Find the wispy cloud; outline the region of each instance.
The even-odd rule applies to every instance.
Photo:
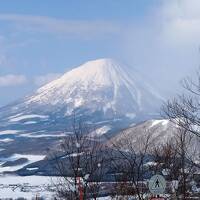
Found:
[[[60,77],[62,75],[58,73],[51,73],[44,75],[35,77],[34,80],[34,84],[38,86],[41,86],[54,80]]]
[[[26,15],[8,14],[0,14],[0,20],[3,21],[7,21],[13,23],[18,29],[28,31],[46,32],[55,34],[59,34],[63,36],[78,36],[90,38],[94,36],[96,36],[108,34],[113,34],[118,33],[121,29],[119,25],[112,22],[102,21],[96,21],[74,20],[65,20],[51,17],[41,16]]]
[[[167,39],[176,45],[176,44],[181,45],[188,45],[188,44],[192,45],[197,44],[199,45],[200,41],[200,11],[199,13],[200,7],[200,1],[198,0],[171,0],[166,2],[166,4],[164,4],[162,12],[164,21],[162,21],[163,25],[163,33],[166,39]]]
[[[27,78],[23,75],[19,75],[9,74],[8,75],[2,76],[0,76],[0,87],[5,87],[16,86],[25,84],[27,82]]]

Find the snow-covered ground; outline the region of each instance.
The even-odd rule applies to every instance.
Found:
[[[3,172],[7,171],[11,172],[19,169],[31,163],[36,162],[45,158],[45,156],[43,155],[31,155],[17,154],[13,154],[13,155],[7,158],[0,158],[0,198],[13,198],[15,199],[21,197],[29,199],[31,199],[34,197],[43,197],[46,199],[50,199],[53,197],[54,191],[53,193],[54,185],[53,187],[54,180],[52,180],[56,178],[52,178],[43,176],[27,176],[3,175]],[[2,166],[5,162],[10,161],[15,161],[21,158],[26,158],[28,161],[22,164],[17,165],[13,166],[8,166],[4,167]],[[27,168],[27,170],[33,170],[36,168]]]
[[[3,198],[12,198],[17,199],[15,198],[23,197],[28,199],[32,199],[34,197],[43,197],[48,200],[53,199],[54,193],[54,188],[53,184],[55,178],[42,176],[28,176],[22,177],[16,176],[12,176],[8,175],[10,176],[0,176],[0,197]]]
[[[0,176],[0,197],[3,198],[14,198],[14,199],[22,197],[27,199],[30,200],[37,197],[43,197],[45,200],[49,200],[54,199],[55,195],[55,188],[54,184],[56,184],[58,180],[56,177],[35,176],[23,176],[25,177],[17,176],[13,176],[7,175],[9,176]],[[111,197],[99,197],[98,200],[111,200]]]
[[[43,160],[45,157],[45,155],[31,155],[17,154],[13,154],[13,155],[7,158],[0,158],[0,173],[7,171],[7,172],[9,171],[10,172],[15,171],[22,168],[23,167],[29,164],[36,162],[40,160]],[[26,163],[14,166],[12,166],[2,167],[2,164],[8,161],[14,161],[19,159],[21,158],[25,158],[29,160]]]

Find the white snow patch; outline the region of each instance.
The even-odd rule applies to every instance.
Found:
[[[169,122],[169,120],[164,120],[166,119],[162,120],[153,120],[152,125],[149,127],[151,128],[161,123],[163,126],[167,125]]]
[[[6,143],[14,141],[14,139],[8,138],[3,138],[5,139],[0,139],[0,142],[5,142]]]
[[[35,134],[31,133],[24,133],[26,134],[21,134],[20,137],[34,138],[38,138],[53,137],[64,137],[68,134],[66,133],[67,134],[63,133],[51,134],[45,134],[33,133]]]
[[[21,132],[18,130],[3,130],[5,131],[0,131],[0,135],[14,134]]]
[[[62,157],[62,159],[64,159],[70,157],[75,157],[80,156],[84,154],[84,152],[79,152],[81,153],[73,153]]]
[[[81,98],[77,99],[75,99],[74,104],[75,109],[76,108],[82,106],[84,102],[85,101]]]
[[[110,126],[104,126],[96,130],[97,135],[102,135],[108,132],[111,128]]]
[[[28,124],[26,125],[30,124],[34,124],[38,122],[35,121],[28,121],[23,124]]]
[[[14,166],[2,167],[0,167],[0,173],[5,172],[3,171],[8,171],[10,172],[15,171],[22,168],[27,165],[38,161],[41,160],[43,160],[45,157],[45,155],[31,155],[17,154],[13,154],[13,155],[7,158],[1,158],[2,162],[0,163],[1,165],[6,162],[9,161],[13,161],[17,160],[21,158],[26,158],[29,160],[26,163]]]
[[[9,121],[12,122],[16,122],[26,119],[38,118],[42,119],[46,119],[49,117],[45,115],[38,115],[34,114],[32,115],[23,115],[16,117],[12,118],[11,117]]]
[[[34,170],[38,170],[40,168],[36,167],[32,167],[34,168],[27,168],[25,169],[31,171]]]
[[[156,166],[158,164],[156,162],[150,161],[144,164],[146,166]]]
[[[111,127],[109,126],[104,126],[102,127],[97,129],[90,134],[92,137],[99,136],[101,136],[105,134],[110,130],[111,130]]]

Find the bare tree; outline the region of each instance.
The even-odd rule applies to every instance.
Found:
[[[166,103],[163,107],[163,113],[165,117],[169,118],[171,122],[173,122],[179,131],[178,135],[176,137],[176,143],[181,166],[180,170],[179,183],[179,192],[181,195],[181,199],[186,199],[187,195],[187,191],[189,186],[189,181],[191,181],[193,174],[196,170],[200,168],[200,150],[199,146],[200,142],[200,75],[199,71],[197,71],[195,79],[189,77],[183,80],[182,83],[183,88],[185,89],[183,94],[179,95]]]
[[[150,171],[153,171],[154,173],[154,174],[163,172],[161,171],[163,170],[167,170],[166,172],[170,180],[177,180],[180,174],[179,170],[180,168],[180,163],[177,159],[178,155],[178,150],[173,140],[173,143],[171,139],[164,144],[161,144],[156,146],[152,148],[151,153],[152,156],[153,154],[154,165],[150,166],[152,165],[149,166]]]
[[[104,145],[98,140],[90,136],[90,132],[87,126],[82,123],[74,121],[73,126],[73,133],[66,137],[61,144],[59,152],[54,153],[53,157],[56,161],[56,169],[60,177],[57,184],[57,189],[58,197],[64,198],[70,200],[82,199],[83,200],[90,198],[96,199],[98,196],[100,187],[101,187],[100,183],[104,175],[106,167],[106,160],[105,153],[106,149]]]
[[[187,199],[190,195],[188,191],[190,190],[190,183],[193,179],[193,173],[195,172],[196,168],[194,162],[195,164],[196,156],[196,149],[193,149],[194,141],[195,137],[194,135],[187,131],[187,129],[180,128],[179,127],[178,132],[175,138],[176,145],[178,152],[178,159],[180,160],[181,168],[178,170],[180,170],[179,183],[179,192],[182,200],[183,199]]]
[[[114,171],[119,172],[116,175],[116,180],[118,183],[115,188],[115,192],[119,195],[136,195],[139,200],[143,200],[144,198],[144,194],[146,191],[146,187],[144,182],[145,169],[144,165],[146,156],[147,156],[150,145],[151,140],[150,139],[150,135],[146,134],[148,135],[144,138],[145,137],[138,137],[136,142],[137,144],[136,146],[128,137],[127,139],[126,134],[125,133],[121,140],[115,143],[113,141],[112,145],[115,150],[115,155],[112,155],[112,167],[116,170]]]
[[[163,172],[163,170],[166,170],[164,174],[169,182],[177,181],[179,187],[172,189],[175,190],[176,199],[186,199],[189,195],[190,194],[186,191],[189,191],[190,187],[190,181],[191,183],[193,177],[192,174],[194,173],[195,167],[193,163],[191,160],[194,156],[192,151],[191,150],[192,141],[193,135],[189,134],[185,129],[179,127],[179,129],[177,126],[177,131],[172,139],[165,144],[159,146],[153,149],[152,155],[154,155],[154,160],[156,164],[157,165],[153,166],[155,171],[159,172]]]
[[[200,128],[199,130],[200,124],[200,75],[198,71],[197,74],[196,80],[192,80],[191,78],[187,78],[182,81],[182,86],[185,90],[184,94],[179,95],[171,100],[167,101],[164,105],[162,109],[163,111],[164,117],[168,117],[171,121],[180,127],[193,134],[199,137],[200,137]]]

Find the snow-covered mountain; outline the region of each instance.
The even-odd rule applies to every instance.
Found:
[[[162,100],[159,94],[146,82],[145,78],[141,77],[138,72],[126,66],[111,59],[97,59],[99,60],[90,61],[66,73],[62,76],[38,89],[33,95],[28,96],[21,100],[0,109],[0,120],[1,124],[0,130],[14,130],[12,129],[22,130],[25,132],[35,132],[39,131],[43,134],[53,132],[66,130],[69,126],[75,113],[77,118],[81,117],[84,122],[91,123],[96,125],[106,127],[107,130],[111,130],[114,128],[125,127],[132,123],[140,121],[154,117],[156,115]]]
[[[26,100],[26,104],[29,105],[35,104],[45,106],[49,105],[52,106],[61,106],[66,105],[64,114],[67,116],[72,114],[75,109],[80,108],[89,109],[91,112],[102,111],[104,115],[117,116],[125,115],[133,117],[138,113],[144,111],[142,112],[155,108],[155,103],[158,102],[159,96],[155,91],[140,78],[138,74],[131,75],[125,71],[125,66],[121,65],[115,61],[110,59],[101,59],[88,62],[77,68],[76,68],[65,74],[60,78],[48,84],[37,90],[37,92]]]

